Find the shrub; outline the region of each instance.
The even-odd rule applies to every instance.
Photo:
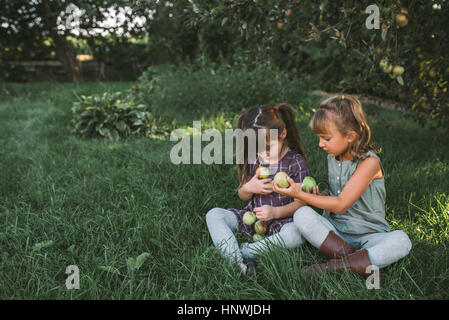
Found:
[[[138,135],[153,138],[158,138],[167,136],[169,132],[169,124],[168,119],[157,115],[155,109],[150,110],[143,104],[137,104],[131,97],[120,92],[111,93],[106,92],[101,95],[81,96],[77,102],[75,102],[72,108],[73,116],[72,122],[73,126],[73,132],[84,137],[95,137],[112,138],[127,137],[131,135]]]
[[[202,58],[192,63],[186,63],[178,66],[150,67],[139,79],[136,84],[131,90],[133,97],[140,103],[151,105],[156,105],[162,108],[166,114],[176,114],[178,119],[183,120],[199,119],[203,117],[213,116],[222,113],[236,114],[247,108],[262,104],[272,105],[282,102],[293,104],[299,103],[306,95],[298,79],[290,72],[281,70],[269,61],[258,64],[253,63],[243,58],[235,59],[231,62],[222,61],[218,63]]]

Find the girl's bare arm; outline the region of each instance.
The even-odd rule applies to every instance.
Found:
[[[378,178],[382,176],[382,171],[379,163],[377,159],[373,157],[369,157],[362,161],[352,176],[346,184],[341,192],[338,196],[323,196],[309,193],[302,191],[294,181],[290,179],[289,181],[291,185],[289,188],[279,188],[273,183],[273,191],[290,196],[294,197],[316,207],[335,213],[340,214],[346,212],[361,196],[373,179]]]

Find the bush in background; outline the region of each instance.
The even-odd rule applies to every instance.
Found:
[[[249,60],[240,55],[236,55],[230,62],[225,61],[213,62],[205,57],[201,57],[192,63],[184,63],[177,66],[164,66],[150,67],[145,71],[131,90],[132,94],[139,103],[157,106],[169,116],[185,117],[185,120],[211,116],[221,113],[239,114],[243,110],[258,105],[273,105],[284,102],[294,105],[304,103],[304,98],[307,94],[299,79],[292,73],[281,69],[269,61],[259,64]],[[311,102],[307,107],[312,107]]]
[[[72,122],[73,128],[73,132],[82,136],[90,138],[95,137],[115,139],[121,137],[127,137],[133,135],[145,136],[153,138],[164,137],[168,135],[169,131],[169,123],[165,118],[157,115],[155,109],[149,110],[148,107],[142,104],[136,104],[130,96],[121,92],[112,93],[106,92],[101,95],[81,96],[72,108],[73,116]]]

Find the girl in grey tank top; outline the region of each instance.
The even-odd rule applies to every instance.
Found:
[[[373,267],[381,268],[391,264],[406,256],[412,248],[409,237],[401,230],[391,231],[388,223],[385,219],[385,205],[386,193],[384,181],[384,170],[378,153],[371,143],[371,130],[361,105],[357,98],[343,95],[332,97],[323,101],[310,122],[310,127],[319,138],[319,145],[328,155],[329,190],[324,194],[320,194],[317,186],[309,193],[301,190],[301,185],[289,180],[291,187],[283,189],[279,188],[273,183],[273,191],[296,198],[310,205],[299,208],[294,215],[294,222],[303,237],[314,246],[319,249],[319,253],[331,259],[327,264],[314,265],[305,270],[309,273],[319,273],[328,270],[338,270],[347,267],[365,277],[369,275]],[[323,215],[319,214],[309,206],[323,209]]]

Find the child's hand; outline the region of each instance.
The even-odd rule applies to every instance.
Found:
[[[301,183],[295,183],[295,181],[289,177],[287,177],[287,181],[289,182],[290,186],[287,188],[279,188],[276,183],[272,180],[272,185],[273,191],[277,193],[295,198],[299,198],[300,193],[302,192],[301,189]]]
[[[316,194],[323,196],[329,196],[329,191],[330,190],[326,189],[320,193],[317,185],[316,189],[317,187],[317,192]]]
[[[245,186],[248,191],[255,194],[261,194],[265,195],[269,194],[273,192],[271,184],[272,179],[271,178],[263,179],[258,179],[257,175],[255,175]]]
[[[314,194],[323,196],[327,196],[329,195],[329,191],[328,188],[327,188],[321,192],[320,191],[319,185],[321,184],[319,184],[314,187],[313,186],[312,193]],[[306,192],[309,192],[309,188],[306,188]]]
[[[269,205],[262,205],[264,206],[254,208],[254,212],[256,213],[257,220],[258,219],[262,221],[266,221],[271,220],[276,218],[276,208]]]
[[[319,191],[319,187],[318,186],[314,186],[316,187],[313,187],[311,191],[313,192],[310,192],[317,195],[321,195]],[[309,187],[308,189],[307,187],[305,191],[309,193],[310,193]],[[302,186],[301,189],[302,191]]]

